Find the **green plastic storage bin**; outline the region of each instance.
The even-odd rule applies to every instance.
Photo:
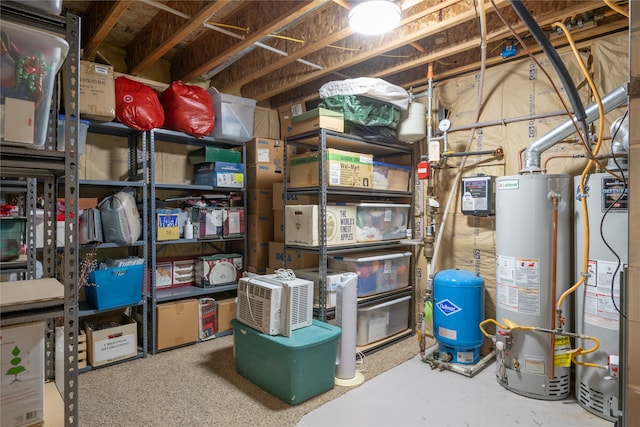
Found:
[[[293,330],[291,337],[265,335],[233,319],[232,323],[234,330],[234,346],[237,372],[250,381],[289,404],[297,404],[307,400],[334,387],[337,347],[337,343],[341,332],[341,328],[314,319],[311,326]]]

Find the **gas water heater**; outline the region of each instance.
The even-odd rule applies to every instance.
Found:
[[[597,351],[579,358],[581,361],[595,364],[608,368],[604,369],[576,365],[576,396],[580,405],[592,413],[613,422],[617,421],[617,412],[619,408],[618,378],[619,372],[619,331],[620,281],[621,271],[628,258],[628,201],[624,183],[614,176],[607,173],[591,174],[585,182],[585,191],[587,195],[587,213],[589,229],[588,275],[585,284],[575,293],[576,309],[576,333],[596,337],[601,343]],[[575,247],[576,277],[580,277],[584,262],[583,249],[584,245],[583,214],[580,201],[580,177],[575,177],[574,182],[576,191],[575,212]],[[576,346],[590,348],[592,343],[577,339]]]
[[[524,326],[530,326],[554,330],[560,325],[555,325],[556,299],[569,288],[571,277],[571,204],[572,188],[571,177],[567,175],[526,174],[496,178],[496,319],[498,323]],[[548,400],[564,399],[570,393],[570,360],[566,354],[570,347],[569,339],[549,333],[524,330],[510,326],[504,329],[496,327],[496,374],[498,382],[510,391],[529,397]],[[571,321],[567,297],[562,306],[566,325],[570,327]]]

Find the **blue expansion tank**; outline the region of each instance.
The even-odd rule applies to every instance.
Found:
[[[441,353],[451,354],[453,363],[468,364],[478,363],[480,356],[480,348],[484,341],[484,337],[478,325],[484,320],[484,279],[472,272],[458,269],[442,270],[435,275],[434,282],[433,329]]]

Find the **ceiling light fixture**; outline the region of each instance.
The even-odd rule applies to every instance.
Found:
[[[368,0],[358,4],[349,12],[349,24],[353,31],[365,35],[378,35],[386,33],[396,28],[400,21],[401,17],[401,10],[399,6],[390,0]]]

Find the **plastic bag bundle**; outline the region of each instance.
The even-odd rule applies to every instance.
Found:
[[[120,122],[134,129],[144,131],[163,127],[165,119],[164,110],[154,89],[142,83],[121,76],[115,79],[116,105],[116,119]]]
[[[161,100],[165,113],[165,128],[182,132],[195,137],[203,137],[208,135],[214,130],[214,114],[211,96],[205,89],[195,85],[187,85],[180,81],[174,81],[162,94]]]

